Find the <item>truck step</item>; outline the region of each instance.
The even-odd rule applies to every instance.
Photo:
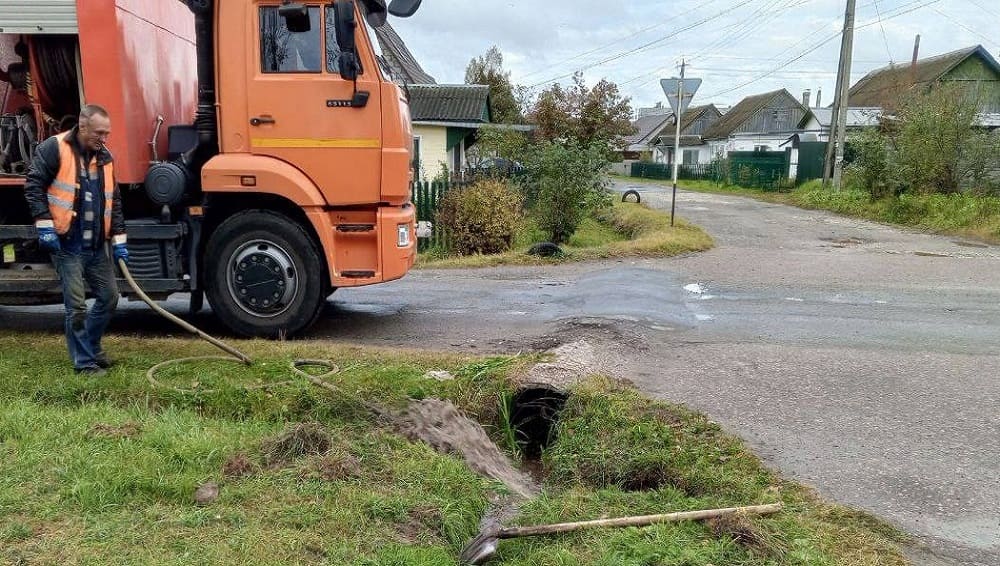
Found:
[[[348,271],[344,271],[340,273],[340,276],[344,278],[359,279],[364,279],[371,278],[375,277],[375,271],[361,270],[350,270]]]
[[[337,231],[342,232],[356,233],[359,232],[370,232],[375,230],[375,224],[341,224],[337,226]]]

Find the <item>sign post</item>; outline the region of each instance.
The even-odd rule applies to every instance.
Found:
[[[680,78],[660,79],[661,87],[666,95],[674,113],[676,126],[673,159],[671,214],[671,226],[674,226],[675,207],[680,153],[680,145],[681,119],[695,93],[701,84],[701,79],[685,79],[685,63],[682,59]]]

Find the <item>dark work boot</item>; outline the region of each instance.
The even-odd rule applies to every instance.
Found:
[[[81,368],[75,370],[76,374],[83,376],[92,377],[102,377],[107,374],[106,370],[100,367],[94,366]]]

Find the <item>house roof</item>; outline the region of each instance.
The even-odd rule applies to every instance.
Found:
[[[415,84],[409,86],[411,118],[413,122],[440,122],[487,123],[491,121],[489,106],[489,87],[485,85],[457,85]]]
[[[405,84],[432,84],[436,83],[435,79],[424,71],[400,37],[387,21],[381,26],[374,28],[375,34],[382,51],[382,59],[388,67],[393,81]]]
[[[1000,75],[1000,65],[980,44],[951,52],[918,60],[914,68],[909,63],[885,67],[871,71],[851,87],[848,97],[851,106],[884,106],[887,96],[893,96],[901,89],[908,89],[916,85],[933,83],[970,57],[979,56]]]
[[[706,112],[713,111],[718,112],[718,109],[712,104],[701,105],[701,106],[690,107],[683,113],[681,124],[681,146],[696,145],[703,145],[702,135],[685,135],[684,132],[692,123],[702,117]],[[672,127],[669,131],[663,132],[655,142],[659,145],[672,147],[674,144],[674,131]]]
[[[668,124],[672,115],[668,114],[646,115],[632,122],[635,133],[625,138],[626,145],[635,145],[648,143],[653,138]]]
[[[847,127],[856,127],[873,126],[878,124],[878,118],[882,113],[882,107],[852,107],[848,109],[847,123]],[[812,116],[816,118],[821,127],[826,128],[830,127],[832,119],[832,108],[810,108],[809,110]],[[807,122],[810,114],[807,114],[799,124],[803,127]]]
[[[750,119],[760,110],[765,107],[776,97],[784,94],[795,100],[784,88],[774,91],[746,97],[720,117],[713,125],[709,127],[703,135],[703,139],[722,139],[728,137],[745,122]]]

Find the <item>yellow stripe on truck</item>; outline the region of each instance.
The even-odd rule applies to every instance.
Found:
[[[254,147],[263,148],[369,148],[378,149],[382,147],[379,139],[328,139],[306,138],[252,138],[251,142]]]

